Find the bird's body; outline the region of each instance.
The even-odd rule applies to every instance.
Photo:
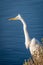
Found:
[[[32,56],[35,57],[33,58],[39,62],[39,59],[41,59],[40,62],[42,62],[43,60],[43,47],[41,43],[39,43],[39,41],[34,38],[31,40],[30,48],[29,48]]]
[[[39,48],[40,44],[39,41],[34,38],[31,40],[30,49],[32,55],[34,54],[34,50],[35,51]]]
[[[28,50],[29,47],[30,51],[30,52],[32,56],[37,56],[35,58],[39,60],[40,56],[40,52],[43,56],[43,47],[38,40],[34,38],[31,40],[27,31],[27,26],[23,18],[19,15],[14,18],[10,18],[9,20],[20,20],[23,25],[23,29],[25,38],[25,45]]]

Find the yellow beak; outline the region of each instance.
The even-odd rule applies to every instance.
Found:
[[[16,18],[10,18],[7,20],[16,20]]]

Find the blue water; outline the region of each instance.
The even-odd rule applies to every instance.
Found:
[[[37,38],[41,43],[41,39],[43,36],[43,0],[0,0],[0,65],[22,65],[25,59],[27,59],[31,56],[30,55],[29,49],[28,51],[25,47],[24,41],[25,42],[24,36],[23,29],[22,25],[20,21],[9,21],[8,18],[12,17],[16,17],[14,16],[18,15],[18,13],[21,14],[21,15],[24,19],[27,25],[28,32],[30,36],[31,40],[33,37]]]

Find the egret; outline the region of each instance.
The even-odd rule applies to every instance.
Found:
[[[43,56],[43,46],[41,44],[36,38],[30,39],[27,29],[27,26],[24,20],[19,13],[17,16],[13,18],[9,18],[9,20],[21,20],[19,21],[23,24],[23,28],[25,40],[25,45],[28,50],[29,47],[30,52],[33,57],[35,57],[36,60],[39,60],[41,57],[41,53]],[[42,62],[42,61],[41,60],[41,62]]]

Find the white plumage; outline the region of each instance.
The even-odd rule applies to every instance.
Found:
[[[27,31],[27,26],[24,20],[21,16],[22,15],[18,14],[19,15],[14,18],[10,18],[9,20],[20,20],[23,25],[23,29],[25,38],[25,45],[27,49],[29,48],[32,55],[33,56],[37,59],[39,60],[40,57],[41,59],[40,54],[42,54],[43,56],[43,47],[38,40],[34,38],[31,40]]]
[[[39,41],[34,38],[31,40],[30,49],[32,55],[34,54],[34,50],[35,52],[39,47]]]

